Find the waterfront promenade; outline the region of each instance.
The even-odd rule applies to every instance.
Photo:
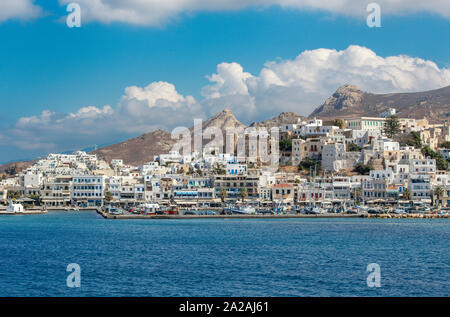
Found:
[[[279,219],[302,218],[370,218],[393,219],[407,218],[422,219],[430,219],[434,218],[445,219],[449,218],[448,214],[403,214],[369,214],[365,213],[353,214],[329,213],[319,214],[271,214],[227,215],[135,215],[131,214],[115,215],[110,214],[103,211],[99,208],[97,211],[100,215],[106,219],[181,219]]]

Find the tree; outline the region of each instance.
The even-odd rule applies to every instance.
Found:
[[[354,198],[356,203],[359,203],[361,199],[361,188],[355,188],[354,193]]]
[[[212,170],[212,172],[213,174],[222,175],[226,174],[226,170],[225,170],[223,165],[218,163],[216,163]]]
[[[366,165],[366,164],[359,163],[355,166],[354,171],[362,175],[368,175],[373,168],[370,164]]]
[[[418,132],[413,131],[411,132],[410,132],[408,141],[407,145],[412,146],[413,146],[418,149],[422,147],[420,135]]]
[[[291,151],[292,149],[292,140],[288,139],[290,140],[281,140],[279,143],[279,149],[282,151]]]
[[[400,123],[397,116],[393,115],[386,119],[384,126],[382,130],[385,135],[389,138],[393,138],[396,135],[401,132],[400,125]]]
[[[441,148],[450,149],[450,141],[447,141],[443,142],[440,146]]]
[[[411,200],[411,193],[409,189],[407,188],[406,188],[403,193],[403,198],[406,200]]]
[[[246,188],[241,188],[240,191],[239,196],[241,197],[242,201],[243,202],[244,202],[246,197],[248,197],[248,193]]]
[[[340,128],[341,129],[342,129],[344,125],[344,121],[341,119],[335,119],[333,123],[333,126],[336,126]]]
[[[227,197],[227,193],[226,189],[221,189],[218,194],[222,202],[222,205],[224,205],[225,200]]]
[[[442,187],[438,186],[439,187],[436,187],[434,191],[434,195],[436,196],[436,201],[437,199],[439,206],[440,204],[440,199],[443,197],[444,191]]]
[[[348,143],[350,144],[347,144],[347,151],[350,152],[359,152],[361,151],[361,147],[360,147],[356,144],[352,143]]]
[[[436,160],[436,166],[438,170],[447,170],[448,168],[448,161],[445,160],[444,156],[440,153],[434,151],[427,145],[425,145],[421,150],[422,154],[426,157],[429,157]]]
[[[108,192],[105,193],[105,201],[109,203],[110,202],[113,200],[113,196],[112,193],[108,191]]]
[[[10,198],[14,200],[20,198],[20,193],[17,191],[9,191],[8,189],[7,196],[8,200]]]
[[[317,170],[320,170],[321,168],[321,161],[314,160],[308,157],[306,157],[299,163],[298,168],[299,171],[305,170],[309,170],[311,168],[315,166],[317,166]]]

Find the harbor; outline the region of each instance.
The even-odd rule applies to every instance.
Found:
[[[291,218],[281,215],[269,218],[260,216],[246,217],[235,215],[218,218],[214,216],[147,216],[154,220],[107,220],[95,212],[49,211],[46,215],[0,217],[2,260],[0,267],[4,277],[0,280],[0,293],[5,296],[204,296],[206,288],[208,296],[442,296],[448,295],[449,262],[448,245],[449,223],[447,219],[378,219],[341,215],[332,218],[308,215]],[[366,275],[362,275],[368,263],[381,263],[385,278],[385,286],[375,290],[364,287]],[[82,288],[68,288],[65,283],[66,266],[71,262],[80,263],[82,272]],[[39,275],[23,273],[30,269],[30,263]],[[37,283],[49,286],[36,288]]]
[[[104,208],[99,207],[96,212],[106,219],[279,219],[312,218],[366,218],[389,219],[449,219],[449,212],[431,213],[407,213],[381,212],[373,213],[363,212],[331,213],[327,212],[315,213],[296,212],[276,213],[272,212],[236,213],[231,213],[228,209],[212,210],[177,210],[177,212],[160,211],[151,213],[135,212],[135,213],[114,207]]]

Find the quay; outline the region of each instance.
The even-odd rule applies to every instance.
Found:
[[[369,218],[392,219],[414,218],[419,219],[433,219],[437,218],[444,219],[450,218],[448,214],[437,215],[435,214],[409,214],[405,215],[389,214],[378,214],[376,215],[364,213],[356,214],[338,214],[334,213],[316,214],[260,214],[238,215],[134,215],[130,214],[124,215],[113,215],[103,211],[99,208],[97,211],[103,218],[108,219],[282,219],[305,218],[313,218],[317,219],[322,218]]]
[[[8,212],[4,209],[0,209],[0,215],[29,215],[46,214],[48,211],[45,209],[35,209],[27,210],[24,212]]]

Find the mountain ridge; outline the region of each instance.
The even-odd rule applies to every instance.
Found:
[[[390,108],[396,108],[400,116],[420,119],[426,117],[433,123],[446,121],[450,116],[450,86],[422,92],[377,94],[366,92],[353,85],[343,85],[338,89],[309,115],[308,118],[317,117],[325,121],[337,118],[346,119],[359,116],[373,116],[378,117],[380,113]],[[171,133],[164,130],[158,129],[121,142],[102,147],[89,153],[96,154],[100,158],[109,162],[113,159],[123,159],[125,164],[138,165],[152,160],[155,155],[168,153],[178,141],[171,139]],[[202,129],[204,130],[210,127],[217,127],[223,131],[228,127],[239,128],[246,128],[247,126],[238,120],[230,109],[225,109],[202,122]],[[307,118],[295,112],[281,112],[278,116],[258,122],[251,123],[249,127],[271,127],[295,123],[306,120]],[[15,170],[19,171],[29,166],[30,162],[12,162],[0,166],[0,172]],[[193,132],[194,127],[189,127],[190,132]],[[211,140],[203,140],[204,145]]]
[[[316,108],[309,116],[309,118],[316,117],[324,120],[337,118],[346,119],[358,116],[378,116],[384,111],[390,108],[395,108],[397,112],[402,114],[402,117],[420,119],[427,117],[432,122],[441,122],[450,116],[450,85],[445,87],[427,91],[419,92],[376,94],[365,92],[353,85],[343,85],[336,90],[324,103]]]

